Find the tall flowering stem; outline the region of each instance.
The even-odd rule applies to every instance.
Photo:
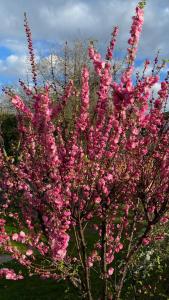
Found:
[[[30,28],[28,22],[26,13],[24,13],[24,24],[26,36],[27,37],[28,47],[30,58],[31,67],[32,71],[32,76],[34,77],[32,77],[34,85],[34,88],[37,93],[37,76],[36,69],[35,56],[33,46],[32,40],[32,36]]]
[[[116,40],[116,38],[118,34],[118,27],[116,26],[113,31],[112,34],[112,38],[110,42],[110,44],[107,49],[106,58],[107,60],[111,60],[113,57],[113,51],[115,46]]]

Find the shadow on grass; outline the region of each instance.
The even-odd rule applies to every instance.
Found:
[[[51,279],[44,279],[44,280],[34,276],[30,277],[25,276],[24,280],[17,280],[17,281],[2,279],[0,281],[0,300],[64,300],[68,299],[72,300],[81,299],[75,296],[77,293],[69,283],[65,281],[57,282]],[[13,268],[16,272],[22,269],[23,275],[25,272],[24,268],[20,266],[17,262],[13,261],[4,264],[0,267]]]
[[[38,278],[34,277],[35,278],[27,278],[23,280],[16,281],[6,280],[4,279],[0,281],[0,300],[55,300],[69,299],[71,300],[80,299],[77,297],[76,299],[75,292],[72,290],[71,292],[69,285],[64,282],[57,283],[56,281],[52,280],[42,280]]]

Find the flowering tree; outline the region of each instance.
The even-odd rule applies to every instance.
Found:
[[[158,223],[168,223],[169,195],[169,136],[167,124],[163,110],[166,105],[168,94],[168,75],[162,83],[156,100],[151,93],[151,88],[160,80],[155,70],[158,62],[156,57],[152,76],[138,76],[134,85],[132,78],[136,53],[141,30],[143,25],[144,3],[140,2],[137,6],[130,33],[128,52],[128,63],[119,83],[114,81],[111,74],[111,61],[118,31],[116,26],[114,30],[104,61],[91,43],[89,50],[89,56],[93,63],[96,73],[99,78],[98,97],[94,111],[90,109],[89,80],[89,73],[87,67],[83,67],[81,75],[81,94],[77,93],[72,81],[69,82],[59,103],[52,103],[51,98],[51,86],[46,86],[43,91],[38,92],[35,65],[30,30],[26,20],[25,25],[28,39],[31,58],[34,86],[34,90],[30,90],[22,81],[22,86],[26,94],[34,100],[32,107],[28,108],[20,97],[6,90],[18,112],[18,127],[20,134],[20,148],[14,157],[8,157],[3,146],[0,152],[0,202],[1,208],[0,231],[0,244],[6,252],[10,253],[14,259],[27,268],[30,274],[37,274],[44,278],[67,279],[78,289],[82,298],[92,300],[95,296],[93,280],[96,276],[100,286],[99,299],[120,299],[128,269],[137,251],[157,239],[162,238],[153,234],[153,230]],[[73,99],[77,99],[79,103],[73,114],[73,124],[70,130],[66,130],[64,126],[64,114],[67,103]],[[12,270],[1,268],[0,275],[10,279],[21,279],[23,275],[17,274]],[[8,223],[13,225],[12,232],[8,230]],[[145,71],[149,63],[146,59]]]

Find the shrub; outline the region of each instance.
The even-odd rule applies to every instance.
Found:
[[[0,154],[0,164],[1,172],[0,179],[2,216],[0,220],[1,230],[0,242],[4,249],[29,270],[30,274],[37,274],[44,278],[67,279],[78,289],[81,298],[90,300],[94,298],[109,299],[120,299],[126,277],[136,255],[140,249],[146,247],[161,237],[158,233],[154,235],[154,230],[159,223],[168,223],[169,178],[169,135],[163,111],[168,97],[168,76],[161,84],[161,88],[156,99],[152,102],[151,89],[159,79],[155,71],[152,76],[142,76],[133,84],[132,77],[139,38],[143,23],[144,6],[142,1],[136,8],[136,14],[131,27],[128,52],[128,63],[119,83],[113,80],[111,72],[111,61],[118,31],[116,26],[113,32],[112,38],[104,61],[92,44],[89,48],[89,55],[99,80],[97,103],[94,109],[90,109],[89,81],[89,72],[87,66],[83,67],[81,74],[81,91],[80,96],[75,88],[72,80],[68,83],[63,95],[58,103],[53,103],[51,96],[51,86],[47,84],[44,90],[38,91],[33,50],[30,30],[26,19],[25,26],[30,50],[34,87],[32,91],[22,82],[23,90],[33,99],[32,104],[29,108],[20,97],[7,91],[13,104],[19,113],[18,128],[22,136],[20,152],[17,160],[4,155],[3,148]],[[77,101],[72,117],[71,129],[67,131],[67,126],[63,126],[65,110],[72,97]],[[15,274],[13,270],[2,269],[0,274],[7,278],[20,279],[21,275]],[[14,227],[13,232],[9,231],[7,225],[9,221]],[[149,64],[147,60],[145,64],[145,70]],[[157,66],[157,58],[154,65]],[[151,105],[149,110],[149,101]]]

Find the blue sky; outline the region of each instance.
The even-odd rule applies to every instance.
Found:
[[[133,14],[138,1],[134,0],[47,0],[0,0],[0,18],[1,22],[0,31],[0,85],[11,84],[15,85],[19,78],[25,79],[28,67],[28,54],[23,24],[24,12],[26,12],[31,26],[35,51],[36,49],[37,58],[41,56],[48,56],[53,49],[59,53],[66,39],[70,42],[78,38],[82,39],[95,38],[99,41],[99,45],[100,49],[104,49],[109,40],[113,26],[118,25],[120,30],[117,45],[117,52],[121,55],[126,54],[127,42]],[[141,69],[144,59],[149,57],[152,61],[158,49],[160,49],[162,58],[169,58],[169,0],[149,0],[145,9],[145,20],[138,53],[137,68]]]

